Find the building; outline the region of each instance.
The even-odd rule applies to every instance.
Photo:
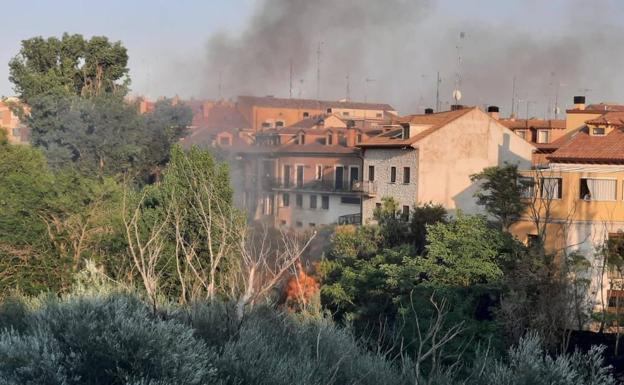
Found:
[[[540,238],[547,252],[561,257],[580,252],[590,263],[589,273],[591,278],[590,296],[596,305],[609,304],[613,298],[624,295],[624,282],[620,282],[617,289],[613,289],[614,279],[604,266],[604,251],[615,241],[622,239],[624,228],[624,106],[605,104],[584,106],[584,98],[575,97],[575,108],[566,111],[567,134],[553,143],[555,148],[546,157],[548,164],[542,167],[524,171],[524,175],[534,186],[526,191],[529,209],[519,222],[512,226],[511,231],[519,239],[528,243]]]
[[[0,101],[0,128],[5,130],[9,143],[14,144],[21,144],[28,143],[29,137],[29,131],[27,126],[21,122],[19,118],[11,109],[11,105],[20,102],[15,98],[7,98]]]
[[[237,147],[249,145],[253,142],[252,132],[250,129],[250,124],[242,115],[237,108],[236,103],[225,101],[205,101],[199,103],[195,102],[190,105],[193,110],[193,120],[189,130],[189,134],[181,141],[183,146],[188,147],[193,145],[207,147],[219,147],[227,149],[233,147]]]
[[[360,223],[362,187],[360,182],[362,173],[360,151],[355,145],[382,132],[383,121],[363,119],[358,120],[346,119],[337,113],[310,116],[288,127],[280,129],[268,129],[255,134],[256,145],[239,153],[245,171],[243,205],[250,214],[252,219],[263,221],[273,225],[305,229],[337,223]]]
[[[451,212],[458,209],[468,213],[482,212],[473,196],[478,187],[470,179],[470,175],[477,173],[489,166],[501,165],[506,162],[517,164],[522,168],[530,167],[534,146],[518,136],[493,117],[477,108],[456,108],[451,111],[436,113],[429,109],[422,115],[411,115],[396,119],[393,124],[385,127],[385,132],[357,145],[362,149],[363,165],[363,193],[362,214],[364,222],[372,221],[374,209],[380,205],[384,197],[391,197],[396,200],[406,216],[414,205],[430,202],[441,204]]]
[[[324,101],[308,99],[278,98],[270,96],[261,97],[247,96],[239,96],[237,100],[237,108],[243,116],[250,124],[252,130],[257,131],[274,128],[285,128],[307,118],[324,114],[336,114],[341,117],[349,119],[364,119],[383,120],[398,115],[392,106],[387,104],[355,102],[349,101]]]

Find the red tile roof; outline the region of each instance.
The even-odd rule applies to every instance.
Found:
[[[427,125],[431,125],[427,129],[407,139],[402,139],[399,134],[402,129],[395,129],[388,131],[359,144],[358,147],[400,147],[411,146],[423,138],[434,132],[458,118],[476,109],[476,107],[468,107],[453,111],[449,111],[431,114],[417,115],[410,115],[395,119],[397,124],[405,123]]]
[[[566,121],[561,119],[555,120],[531,119],[516,119],[512,120],[508,119],[500,119],[498,122],[510,129],[527,129],[531,128],[540,129],[566,129]]]
[[[343,108],[352,109],[373,110],[396,111],[390,104],[354,102],[350,101],[326,101],[310,99],[295,99],[270,97],[238,96],[238,102],[240,103],[265,107],[302,109],[321,110],[325,110],[328,108]]]
[[[614,111],[612,112],[608,112],[604,114],[597,118],[586,121],[587,124],[600,125],[624,126],[624,111]]]
[[[243,116],[233,104],[223,104],[217,102],[204,111],[205,107],[195,111],[193,119],[192,125],[202,129],[214,130],[241,129],[249,128],[251,126]]]
[[[596,163],[624,163],[624,131],[619,128],[614,129],[608,134],[604,136],[590,136],[586,127],[578,131],[563,144],[554,152],[546,158],[553,162]]]

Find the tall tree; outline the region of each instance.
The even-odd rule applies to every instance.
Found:
[[[46,38],[36,37],[22,41],[22,47],[19,52],[9,63],[10,74],[9,79],[15,86],[15,90],[21,100],[28,104],[32,103],[33,98],[47,94],[64,95],[96,96],[106,93],[118,92],[122,94],[126,93],[129,81],[127,64],[128,58],[126,48],[119,42],[112,43],[105,37],[96,35],[89,40],[78,34],[70,35],[66,33],[61,38],[53,37]]]
[[[488,213],[497,218],[500,223],[503,230],[508,230],[511,225],[524,211],[527,206],[527,202],[523,200],[523,193],[525,188],[530,187],[525,185],[520,177],[517,166],[513,164],[506,164],[503,166],[495,166],[486,168],[481,172],[470,176],[473,182],[481,182],[478,190],[475,194],[478,204],[484,206]]]

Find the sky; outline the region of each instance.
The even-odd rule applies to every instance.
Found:
[[[464,96],[459,103],[475,105],[500,105],[506,114],[513,108],[531,116],[551,117],[556,95],[562,108],[571,103],[572,95],[585,94],[590,101],[624,101],[624,86],[619,64],[624,57],[620,41],[624,28],[624,2],[613,0],[503,0],[177,0],[109,0],[102,2],[71,0],[22,0],[3,3],[3,19],[0,37],[0,95],[13,95],[6,64],[19,50],[21,40],[36,36],[61,36],[63,32],[105,36],[114,41],[120,40],[128,50],[132,93],[152,98],[177,95],[186,98],[233,98],[239,94],[314,97],[329,99],[346,98],[390,103],[402,113],[414,113],[435,105],[436,77],[440,71],[440,104],[443,109],[453,102],[452,89],[459,88]],[[317,50],[319,41],[322,45],[321,65],[317,67]],[[291,89],[289,68],[293,66],[293,84]],[[514,76],[516,80],[516,93],[511,92]],[[317,71],[320,67],[321,82],[317,84]]]

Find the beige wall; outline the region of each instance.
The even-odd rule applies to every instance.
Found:
[[[521,169],[530,167],[534,147],[482,111],[475,109],[418,142],[419,154],[418,203],[432,202],[441,204],[450,210],[460,209],[468,213],[482,212],[482,208],[477,206],[473,195],[477,188],[476,184],[470,181],[470,175],[477,173],[490,166],[501,165],[505,162],[518,164]]]

